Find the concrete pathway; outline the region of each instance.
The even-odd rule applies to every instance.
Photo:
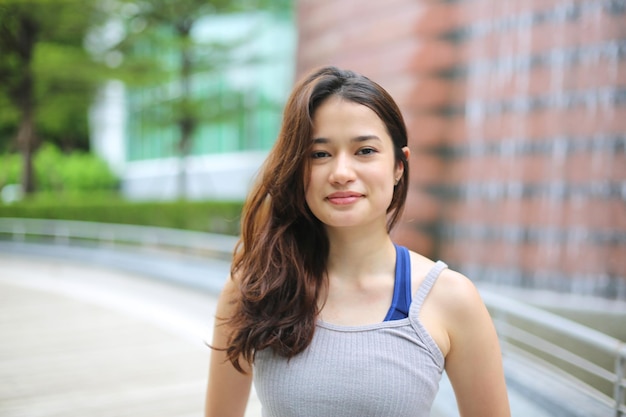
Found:
[[[207,293],[145,278],[139,275],[62,261],[4,254],[0,254],[0,384],[0,417],[47,417],[122,416],[195,417],[203,415],[204,395],[210,351],[204,341],[210,339],[216,298]],[[260,406],[253,395],[247,416],[260,416]]]

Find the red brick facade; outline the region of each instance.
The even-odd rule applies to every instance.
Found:
[[[392,94],[402,109],[409,129],[411,151],[411,189],[403,221],[394,233],[395,240],[431,257],[441,258],[474,279],[616,297],[626,299],[626,7],[623,2],[608,0],[510,0],[424,1],[408,0],[298,0],[297,5],[299,36],[297,67],[298,76],[318,65],[331,64],[361,72],[378,82]]]

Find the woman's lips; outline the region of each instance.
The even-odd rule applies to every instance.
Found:
[[[328,196],[327,199],[330,203],[337,205],[346,205],[351,204],[362,198],[363,195],[361,193],[351,192],[335,192]]]

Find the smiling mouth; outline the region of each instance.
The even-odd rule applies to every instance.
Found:
[[[348,205],[353,203],[357,201],[363,197],[362,194],[354,193],[334,193],[327,197],[327,199],[331,204],[338,205]]]

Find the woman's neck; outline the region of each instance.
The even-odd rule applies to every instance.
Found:
[[[328,235],[330,247],[327,269],[330,278],[337,277],[341,279],[357,280],[361,277],[389,269],[389,266],[395,264],[395,248],[391,239],[385,228],[385,229],[375,231],[362,229],[358,230],[329,230]]]

